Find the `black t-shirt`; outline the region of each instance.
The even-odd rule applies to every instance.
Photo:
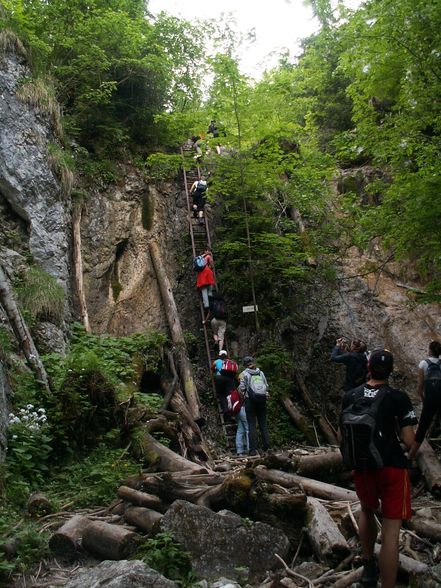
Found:
[[[378,410],[377,426],[374,442],[383,459],[384,466],[400,468],[408,468],[408,461],[403,451],[400,446],[399,437],[399,430],[406,426],[417,424],[418,421],[416,417],[410,400],[407,394],[401,391],[384,384],[387,390]],[[365,384],[345,393],[342,402],[342,410],[355,400],[363,396],[373,400],[378,392],[379,387],[375,387]]]

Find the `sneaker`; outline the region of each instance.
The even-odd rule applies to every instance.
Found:
[[[360,582],[363,587],[367,587],[372,588],[376,587],[379,577],[379,571],[377,561],[375,557],[370,558],[362,560],[363,566],[363,570]]]

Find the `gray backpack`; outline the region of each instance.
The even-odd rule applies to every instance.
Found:
[[[267,394],[267,386],[265,378],[260,370],[259,370],[257,374],[249,374],[247,389],[248,399],[255,401],[262,401],[266,400]]]

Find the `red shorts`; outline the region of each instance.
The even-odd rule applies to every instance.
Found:
[[[411,518],[410,485],[409,477],[407,469],[403,469],[392,467],[386,467],[376,470],[371,470],[360,472],[354,471],[353,473],[356,491],[362,505],[377,511],[381,499],[381,509],[383,517],[390,519],[397,519],[408,520]]]

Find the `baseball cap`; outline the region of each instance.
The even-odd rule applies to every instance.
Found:
[[[370,353],[368,362],[369,368],[382,368],[382,371],[388,375],[392,372],[393,368],[393,355],[389,350],[385,349],[375,349]]]
[[[254,363],[254,358],[250,356],[245,356],[243,359],[243,364],[245,367],[249,365]]]
[[[227,355],[227,351],[225,350],[221,350],[219,353],[219,357],[224,356],[226,356]]]

